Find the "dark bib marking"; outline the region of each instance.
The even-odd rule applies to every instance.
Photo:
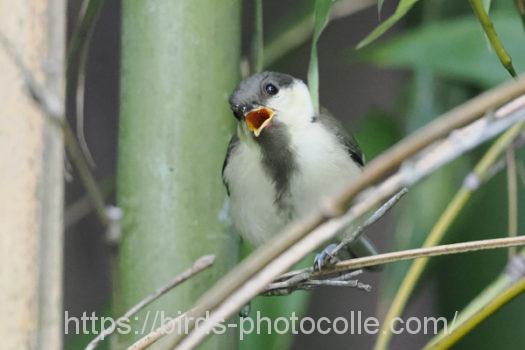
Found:
[[[291,216],[293,212],[292,204],[287,201],[289,193],[291,179],[295,172],[298,171],[295,157],[291,147],[290,137],[287,129],[284,125],[278,122],[274,122],[271,126],[264,130],[259,137],[255,138],[261,149],[263,166],[266,172],[272,179],[274,184],[276,194],[275,202],[279,207],[287,216]]]

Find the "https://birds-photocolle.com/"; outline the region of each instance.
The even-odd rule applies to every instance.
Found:
[[[326,112],[315,113],[307,85],[302,81],[287,74],[272,72],[261,72],[253,75],[242,81],[229,98],[230,106],[237,121],[237,133],[230,139],[222,172],[223,179],[229,198],[230,216],[235,230],[252,245],[258,246],[279,232],[289,223],[308,214],[318,208],[321,200],[337,193],[360,174],[364,161],[362,153],[353,137],[347,133],[339,122]],[[350,256],[362,256],[376,254],[375,248],[366,237],[362,236],[345,249]],[[336,246],[332,243],[316,258],[315,265],[318,269],[324,264],[326,255]],[[338,237],[343,237],[353,228],[348,228]]]

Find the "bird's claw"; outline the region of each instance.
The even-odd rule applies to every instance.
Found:
[[[314,263],[313,267],[314,271],[319,271],[323,268],[327,266],[333,265],[333,264],[336,259],[336,258],[333,254],[337,246],[338,245],[333,243],[324,248],[321,252],[316,255],[314,259]]]

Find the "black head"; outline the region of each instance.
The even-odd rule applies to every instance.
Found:
[[[247,112],[259,106],[265,106],[267,100],[278,95],[280,90],[288,87],[294,82],[294,78],[287,74],[272,72],[262,72],[253,75],[242,81],[232,94],[229,99],[230,106],[236,118],[240,120],[245,114]]]

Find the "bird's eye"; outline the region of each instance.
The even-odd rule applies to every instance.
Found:
[[[264,88],[266,93],[270,95],[276,95],[279,91],[279,89],[274,85],[270,83],[268,84],[266,84]]]

